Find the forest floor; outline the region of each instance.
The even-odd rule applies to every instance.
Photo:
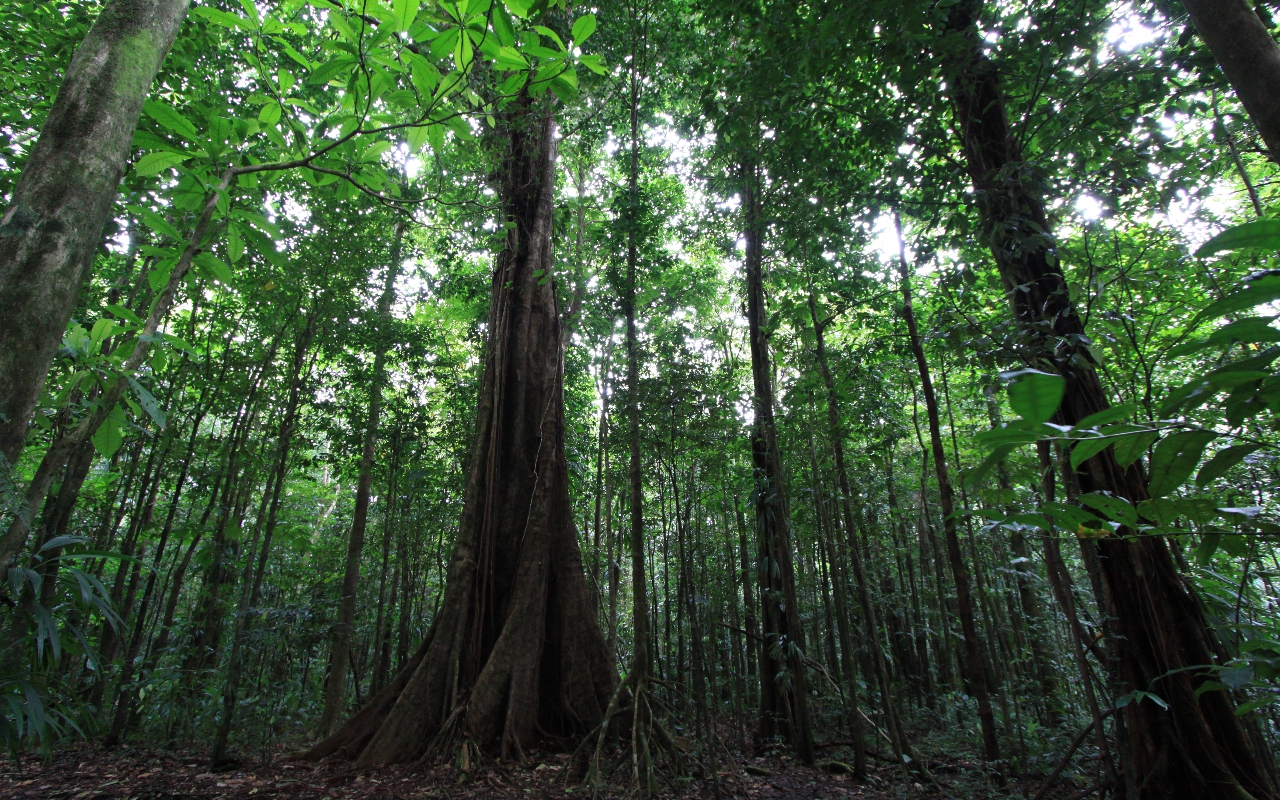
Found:
[[[419,764],[360,771],[345,762],[311,764],[286,760],[243,762],[224,770],[210,771],[205,752],[130,747],[107,751],[84,744],[61,748],[47,764],[34,756],[0,764],[0,797],[15,800],[168,800],[175,798],[350,798],[357,800],[520,798],[553,798],[566,800],[590,796],[579,780],[565,780],[566,754],[532,753],[527,765],[495,764],[465,775],[450,766]],[[861,798],[865,800],[923,797],[975,798],[993,796],[1031,797],[1039,787],[1034,783],[1014,784],[996,795],[985,783],[977,766],[959,759],[929,764],[947,791],[905,779],[892,765],[879,763],[864,780],[803,766],[783,754],[770,754],[738,761],[735,769],[721,771],[721,796],[749,798]],[[712,798],[712,785],[699,781],[663,788],[661,798]],[[1065,785],[1056,797],[1069,797],[1075,792]],[[607,796],[624,796],[620,786]]]

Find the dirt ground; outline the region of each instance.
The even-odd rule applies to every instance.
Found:
[[[171,798],[366,798],[373,800],[436,798],[573,798],[588,796],[579,779],[566,781],[567,754],[532,754],[527,765],[489,764],[467,776],[447,765],[420,764],[371,770],[354,770],[349,763],[307,763],[279,760],[269,765],[254,761],[216,772],[210,770],[203,753],[133,748],[105,751],[86,744],[58,750],[47,765],[37,757],[24,758],[19,765],[7,760],[0,767],[0,797],[82,800],[167,800]],[[799,765],[782,755],[759,757],[720,773],[723,797],[775,798],[884,798],[900,796],[902,776],[886,764],[864,780]],[[664,787],[662,797],[712,798],[712,787],[704,781]],[[938,793],[915,791],[914,796]]]

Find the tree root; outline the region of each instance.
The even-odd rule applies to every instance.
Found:
[[[586,736],[570,758],[573,764],[594,739],[594,747],[588,760],[583,784],[589,788],[592,798],[604,797],[609,777],[630,764],[629,791],[640,797],[654,797],[660,792],[655,749],[670,772],[679,777],[687,776],[689,757],[654,714],[648,680],[629,675],[617,686],[602,722]],[[629,747],[619,750],[615,759],[605,759],[604,752],[610,728],[615,719],[624,715],[630,715]]]

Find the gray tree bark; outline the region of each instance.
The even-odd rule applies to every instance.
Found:
[[[1251,6],[1244,0],[1182,0],[1197,31],[1213,55],[1262,136],[1273,161],[1280,161],[1280,48]]]
[[[0,455],[12,465],[23,448],[28,426],[62,336],[86,278],[124,170],[145,97],[186,16],[188,0],[114,0],[105,7],[71,61],[57,97],[0,222],[0,342]]]

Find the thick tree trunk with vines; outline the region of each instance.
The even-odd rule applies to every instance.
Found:
[[[523,747],[539,736],[579,737],[601,721],[616,679],[591,601],[573,523],[564,445],[563,338],[554,282],[550,278],[556,128],[548,109],[523,100],[505,119],[502,197],[510,227],[493,276],[488,345],[475,440],[468,468],[466,495],[442,604],[426,640],[405,669],[350,722],[311,751],[310,757],[346,756],[365,766],[416,759],[429,751],[444,752],[463,733],[474,746],[496,749],[501,757],[523,757]]]
[[[758,578],[762,593],[764,646],[760,650],[761,682],[760,734],[764,739],[781,736],[790,742],[805,763],[813,763],[814,752],[803,651],[803,633],[797,606],[789,514],[783,488],[783,468],[776,435],[771,364],[765,325],[765,303],[763,281],[763,243],[764,225],[761,202],[755,190],[759,177],[750,166],[743,168],[746,252],[744,261],[747,287],[747,312],[754,387],[754,423],[752,449],[757,536],[759,555]]]
[[[1165,540],[1124,529],[1098,542],[1097,548],[1116,643],[1119,677],[1127,690],[1152,692],[1168,703],[1168,710],[1149,700],[1130,702],[1123,709],[1130,764],[1141,798],[1277,797],[1266,755],[1256,751],[1227,691],[1208,691],[1196,696],[1196,689],[1210,677],[1200,666],[1217,663],[1221,648],[1206,621],[1200,603],[1179,575]],[[1068,426],[1110,406],[1086,347],[1083,324],[1069,298],[1068,287],[1054,251],[1041,190],[1033,182],[1010,127],[996,66],[985,56],[976,25],[981,2],[967,0],[951,8],[948,21],[948,80],[965,155],[987,239],[1033,360],[1066,379],[1064,399],[1054,421]],[[1141,465],[1120,468],[1109,448],[1083,463],[1076,474],[1082,492],[1109,491],[1136,504],[1149,498]]]

